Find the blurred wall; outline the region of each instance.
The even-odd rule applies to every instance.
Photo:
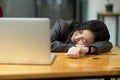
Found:
[[[74,1],[72,0],[36,0],[37,17],[47,17],[51,19],[51,22],[53,26],[54,24],[56,21],[56,20],[60,19],[69,20],[75,19],[75,11],[74,13],[75,9],[74,10],[75,6],[75,0]]]
[[[7,17],[35,17],[35,11],[34,0],[3,0],[4,16]]]
[[[75,16],[77,12],[75,11],[75,7],[78,7],[74,5],[76,4],[76,2],[77,4],[79,0],[76,1],[76,0],[3,0],[4,16],[5,17],[39,17],[43,18],[41,17],[45,18],[46,17],[51,19],[51,27],[52,27],[57,19],[61,19],[68,20],[74,19],[77,17]]]

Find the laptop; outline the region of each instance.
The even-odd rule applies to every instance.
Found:
[[[53,61],[55,53],[51,53],[50,46],[50,19],[48,18],[0,18],[0,63],[11,64],[51,64]]]

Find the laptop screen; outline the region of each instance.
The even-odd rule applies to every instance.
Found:
[[[0,63],[12,63],[29,64],[45,64],[50,63],[50,20],[47,18],[0,18],[0,38],[1,36],[0,43]]]

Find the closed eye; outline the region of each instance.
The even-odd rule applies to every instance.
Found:
[[[87,40],[83,38],[82,40],[85,45],[88,45],[88,41]]]

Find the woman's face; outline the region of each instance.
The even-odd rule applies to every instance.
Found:
[[[75,44],[84,45],[88,45],[94,42],[94,33],[92,31],[88,30],[77,30],[79,31],[75,31],[72,36],[71,39],[71,41]]]

